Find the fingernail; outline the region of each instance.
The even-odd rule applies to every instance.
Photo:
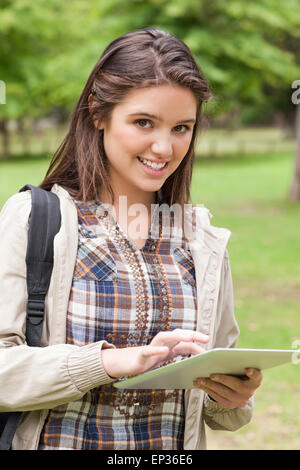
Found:
[[[212,375],[211,378],[213,380],[217,380],[215,381],[219,380],[220,376],[218,375]]]

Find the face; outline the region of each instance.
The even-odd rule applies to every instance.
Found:
[[[148,198],[161,188],[168,177],[177,169],[187,152],[192,138],[193,127],[195,122],[197,105],[195,97],[190,90],[179,86],[163,85],[146,88],[131,90],[123,102],[115,106],[109,123],[102,122],[99,128],[104,130],[104,147],[109,163],[110,182],[115,194],[124,195],[139,202]]]

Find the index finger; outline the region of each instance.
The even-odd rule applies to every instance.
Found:
[[[181,340],[185,341],[204,342],[208,342],[209,340],[209,336],[205,334],[198,331],[183,329],[176,329],[171,332],[177,335],[181,338],[183,338]]]

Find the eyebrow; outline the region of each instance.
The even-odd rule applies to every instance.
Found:
[[[136,116],[134,115],[145,116],[154,119],[159,120],[157,121],[162,121],[162,119],[157,116],[144,112],[137,112],[129,114],[129,116]],[[182,120],[177,123],[177,124],[184,123],[194,123],[197,121],[194,119],[185,119],[187,120]]]

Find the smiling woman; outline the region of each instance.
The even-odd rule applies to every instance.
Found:
[[[54,183],[60,184],[73,196],[84,201],[99,198],[104,194],[114,201],[115,194],[110,181],[107,150],[108,140],[106,134],[111,122],[119,124],[121,118],[118,112],[122,112],[122,128],[129,134],[126,140],[148,138],[148,148],[142,148],[134,155],[155,162],[162,159],[169,160],[176,137],[176,144],[185,150],[181,164],[176,167],[172,166],[176,171],[171,172],[169,167],[161,189],[162,200],[171,205],[176,202],[182,204],[190,202],[190,185],[194,158],[195,140],[201,124],[203,103],[209,100],[211,95],[208,84],[189,49],[181,40],[164,31],[153,28],[146,28],[125,35],[113,41],[106,49],[95,66],[82,93],[73,115],[69,131],[64,141],[54,156],[46,177],[40,186],[45,189],[50,189]],[[156,139],[150,147],[150,135]],[[137,133],[138,128],[147,134]]]
[[[41,348],[31,348],[25,341],[27,287],[25,259],[31,203],[30,191],[14,195],[4,206],[0,219],[0,308],[6,314],[0,316],[0,359],[8,366],[0,369],[0,411],[16,410],[24,413],[11,447],[18,449],[206,449],[204,421],[214,429],[234,430],[249,422],[252,414],[252,395],[261,382],[261,372],[252,370],[243,379],[225,376],[202,383],[196,379],[193,390],[117,390],[112,383],[121,377],[135,375],[191,354],[199,354],[208,348],[235,346],[239,331],[234,315],[231,273],[226,247],[231,232],[210,225],[210,213],[206,208],[189,205],[196,136],[200,128],[203,103],[210,98],[209,86],[189,49],[183,42],[166,31],[152,27],[128,33],[116,39],[106,48],[89,77],[73,114],[69,131],[53,158],[49,169],[40,187],[59,196],[61,212],[61,228],[54,241],[54,267],[46,303],[46,317]],[[135,217],[137,207],[142,213],[138,227],[128,233],[126,227]],[[184,218],[178,226],[175,205]],[[168,232],[170,226],[179,229]]]

